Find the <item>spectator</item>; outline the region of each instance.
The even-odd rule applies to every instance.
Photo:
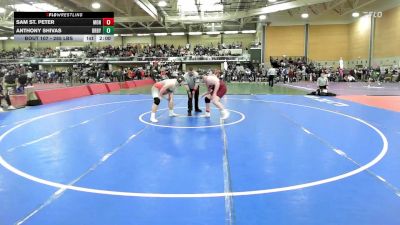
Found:
[[[21,75],[17,78],[18,80],[18,86],[16,90],[18,92],[16,93],[23,94],[24,92],[27,81],[28,80],[27,75],[23,74]]]
[[[269,86],[272,87],[273,87],[274,83],[274,79],[277,74],[276,69],[272,67],[268,70],[268,78]]]
[[[4,98],[5,99],[7,103],[8,109],[9,110],[15,109],[15,107],[11,105],[10,94],[14,94],[16,90],[17,82],[17,77],[13,70],[12,72],[7,72],[3,78],[3,84],[1,88],[3,93],[2,98]]]

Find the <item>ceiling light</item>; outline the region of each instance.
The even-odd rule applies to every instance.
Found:
[[[6,9],[2,7],[0,7],[0,13],[5,13]]]
[[[167,2],[165,1],[159,1],[158,4],[159,7],[163,7],[167,6]]]
[[[238,31],[226,31],[223,33],[228,34],[237,34],[240,32]]]
[[[274,3],[278,0],[268,0],[269,3]]]
[[[206,32],[206,34],[211,35],[216,35],[221,33],[217,31],[212,31],[210,32]]]
[[[194,0],[177,0],[177,7],[179,12],[185,14],[189,14],[193,12],[197,12],[197,7]]]
[[[13,36],[9,38],[12,40],[14,40],[14,36]]]
[[[121,36],[125,36],[125,37],[129,36],[133,36],[133,34],[121,34]]]
[[[260,15],[259,18],[260,20],[264,20],[268,17],[265,15]]]
[[[114,34],[115,37],[119,36],[119,34]]]
[[[308,13],[304,13],[300,15],[302,16],[301,17],[304,19],[309,18],[309,14]]]
[[[256,30],[244,30],[240,33],[247,34],[256,33]]]
[[[189,35],[202,35],[202,32],[189,32]]]
[[[360,13],[356,12],[353,12],[352,15],[352,17],[356,18],[360,16]]]
[[[186,34],[183,32],[172,32],[171,35],[174,36],[181,36]]]
[[[220,0],[201,0],[197,2],[199,3],[200,1],[200,11],[203,12],[223,12],[224,7]]]
[[[138,36],[150,36],[150,34],[140,33],[138,34],[136,35]]]
[[[221,0],[177,0],[176,2],[177,8],[180,13],[185,15],[189,15],[195,13],[197,14],[198,10],[199,10],[204,13],[205,12],[223,12],[224,8],[223,4],[221,4]]]
[[[99,9],[101,6],[101,4],[97,2],[94,2],[91,4],[92,8],[97,9]]]
[[[167,36],[167,33],[154,33],[155,36]]]
[[[8,37],[0,37],[0,40],[8,40]]]

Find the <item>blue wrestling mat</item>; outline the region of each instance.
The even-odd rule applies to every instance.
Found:
[[[200,113],[190,117],[185,116],[187,99],[183,96],[176,96],[175,102],[177,117],[168,117],[166,101],[161,102],[157,125],[149,122],[152,97],[147,95],[98,95],[0,114],[0,225],[21,224],[46,225],[263,225],[400,225],[400,197],[400,114],[333,98],[326,99],[313,96],[259,95],[229,95],[221,101],[230,111],[230,118],[223,122],[219,118],[219,110],[213,109],[211,118],[203,118]]]

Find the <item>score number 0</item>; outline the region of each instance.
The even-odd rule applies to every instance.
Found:
[[[103,34],[113,34],[114,32],[114,18],[103,18]]]
[[[114,24],[114,18],[103,18],[103,26],[113,26]]]

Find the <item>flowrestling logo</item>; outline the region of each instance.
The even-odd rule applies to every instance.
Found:
[[[362,12],[366,15],[369,15],[373,17],[374,18],[382,18],[383,14],[383,12],[379,11],[381,12],[370,11],[368,12]]]

